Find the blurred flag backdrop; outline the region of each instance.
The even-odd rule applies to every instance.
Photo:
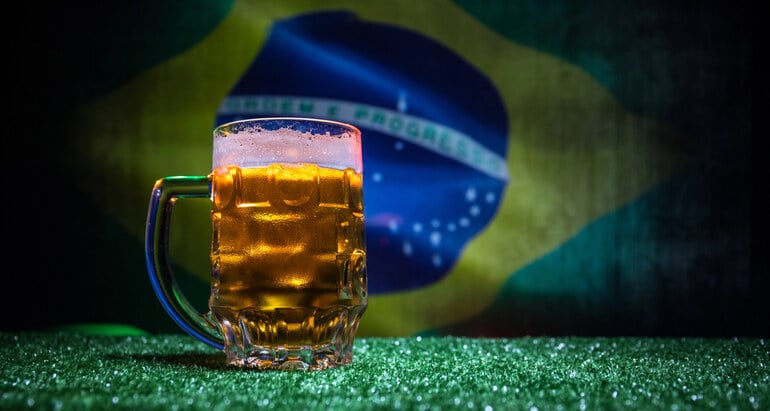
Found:
[[[211,168],[211,131],[217,124],[241,118],[285,115],[329,118],[358,125],[363,134],[370,305],[362,320],[360,335],[448,334],[482,336],[561,335],[768,335],[767,258],[756,255],[757,237],[752,216],[751,107],[751,30],[741,2],[589,1],[219,1],[175,1],[52,5],[21,14],[13,43],[10,146],[13,211],[6,215],[22,225],[11,233],[33,257],[11,257],[8,273],[13,294],[4,328],[37,329],[80,323],[119,323],[151,332],[181,332],[165,314],[151,289],[144,264],[143,235],[149,194],[155,179],[170,175],[206,175]],[[209,225],[207,200],[178,202],[172,230],[172,257],[189,300],[204,312],[209,289]]]

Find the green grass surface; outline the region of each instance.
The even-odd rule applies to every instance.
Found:
[[[770,342],[760,339],[550,338],[483,339],[447,337],[360,338],[355,341],[353,363],[340,369],[320,371],[264,371],[235,369],[224,365],[224,355],[185,335],[98,335],[68,332],[28,333],[0,332],[0,409],[57,409],[217,410],[254,409],[309,410],[401,409],[414,410],[552,410],[639,409],[672,410],[705,409],[767,410],[770,406]]]

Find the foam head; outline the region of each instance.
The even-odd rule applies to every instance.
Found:
[[[213,131],[213,169],[225,166],[234,165],[245,167],[257,167],[277,163],[301,164],[312,163],[324,167],[339,169],[351,168],[358,172],[362,172],[361,136],[357,128],[349,124],[319,119],[297,118],[262,118],[241,120],[220,125]]]

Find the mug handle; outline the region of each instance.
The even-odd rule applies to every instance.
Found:
[[[154,291],[166,311],[183,330],[207,344],[220,350],[224,349],[224,341],[218,327],[205,315],[199,313],[186,299],[176,281],[170,262],[168,241],[172,210],[176,200],[183,198],[211,198],[211,180],[209,176],[171,176],[158,179],[153,188],[149,206],[145,236],[145,255],[150,279]]]

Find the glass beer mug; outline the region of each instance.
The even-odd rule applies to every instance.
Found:
[[[147,218],[145,251],[150,280],[161,304],[178,325],[188,333],[206,343],[224,351],[228,365],[269,369],[322,369],[339,367],[352,361],[353,340],[360,320],[367,307],[367,281],[364,227],[361,135],[357,128],[343,123],[307,118],[263,118],[236,121],[218,126],[213,132],[213,168],[208,176],[172,176],[159,179],[153,188]],[[201,315],[187,300],[175,280],[170,261],[168,242],[172,210],[175,202],[185,198],[211,198],[211,291],[208,303],[209,312]]]

